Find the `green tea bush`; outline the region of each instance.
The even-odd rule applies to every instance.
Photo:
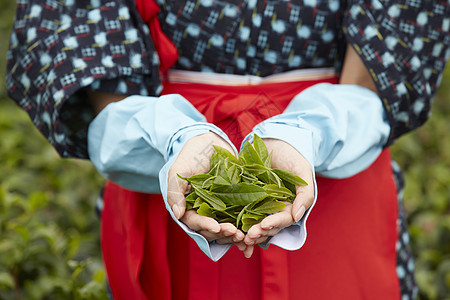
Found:
[[[427,123],[416,131],[401,138],[392,148],[393,157],[403,169],[405,177],[405,206],[409,216],[408,220],[411,237],[411,243],[416,262],[416,277],[419,287],[419,299],[450,299],[450,134],[450,124],[449,120],[450,114],[450,66],[447,66],[446,72],[440,88],[434,100],[431,117]]]
[[[104,181],[88,161],[61,159],[34,127],[25,112],[21,111],[13,102],[6,97],[4,80],[6,65],[6,54],[10,32],[14,15],[15,1],[9,0],[0,0],[0,98],[0,299],[107,299],[105,287],[105,275],[101,260],[99,242],[99,221],[94,211],[95,202]]]
[[[59,158],[55,152],[33,126],[24,112],[20,111],[11,101],[4,98],[0,102],[0,282],[0,299],[107,299],[105,287],[105,276],[101,262],[99,244],[99,222],[94,210],[96,199],[103,181],[88,161],[76,160],[64,160]]]

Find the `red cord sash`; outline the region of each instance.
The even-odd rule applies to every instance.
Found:
[[[174,65],[178,58],[178,55],[176,47],[162,31],[158,18],[158,14],[160,10],[159,6],[152,0],[136,0],[136,7],[144,22],[148,25],[151,35],[153,41],[160,60],[160,68],[161,72],[164,72]]]

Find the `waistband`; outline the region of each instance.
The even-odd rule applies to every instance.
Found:
[[[165,76],[165,80],[170,83],[194,83],[211,85],[230,86],[250,86],[266,84],[280,83],[316,80],[320,80],[338,77],[335,68],[316,68],[312,69],[307,69],[295,70],[262,77],[251,75],[241,75],[217,73],[190,71],[170,69]]]

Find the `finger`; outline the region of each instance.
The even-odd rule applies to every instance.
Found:
[[[289,207],[284,208],[283,210],[275,214],[267,216],[262,222],[251,227],[247,233],[244,241],[248,245],[256,244],[256,240],[264,236],[269,236],[274,235],[282,229],[291,225],[294,221],[291,214],[290,209],[290,204]]]
[[[263,233],[263,229],[261,228],[261,224],[255,224],[249,229],[244,239],[244,241],[252,240],[260,237]]]
[[[261,225],[259,224],[254,224],[249,230],[245,236],[244,241],[246,245],[253,245],[255,244],[255,240],[259,238],[263,235],[264,231],[261,227]]]
[[[232,244],[233,242],[232,237],[222,237],[224,238],[220,238],[216,239],[216,243],[221,244]]]
[[[220,227],[219,223],[215,220],[211,218],[198,215],[195,211],[192,210],[188,210],[181,219],[181,221],[187,225],[187,226],[193,230],[197,231],[201,231],[203,230],[208,231],[214,233],[219,233],[221,228]]]
[[[266,237],[262,237],[258,239],[255,241],[255,245],[257,244],[261,244],[266,242],[268,240],[269,236],[264,236]]]
[[[245,251],[247,247],[247,245],[243,242],[238,242],[240,243],[235,243],[236,247],[241,251]]]
[[[260,226],[262,230],[269,230],[275,227],[282,228],[289,226],[294,222],[294,220],[292,216],[291,211],[292,206],[288,205],[281,211],[272,215],[270,215],[263,219]]]
[[[205,230],[199,230],[201,231],[196,231],[200,234],[205,237],[208,242],[216,241],[221,238],[222,238],[222,235]]]
[[[254,251],[254,246],[247,246],[245,250],[243,252],[245,257],[247,258],[251,258],[252,255]]]
[[[248,246],[259,244],[265,242],[268,238],[277,234],[277,233],[282,230],[279,228],[274,228],[268,231],[264,231],[262,235],[260,235],[256,238],[246,238],[244,241],[244,243]]]
[[[228,237],[236,234],[238,230],[237,229],[233,224],[229,223],[221,223],[220,226],[220,231],[223,235]]]
[[[225,236],[223,232],[218,233],[214,233],[209,231],[202,230],[197,232],[199,233],[205,237],[208,241],[209,242],[216,241],[216,243],[221,244],[233,244],[234,242],[233,240],[234,236]],[[241,243],[244,245],[245,245],[242,241]]]
[[[234,243],[238,243],[243,241],[245,237],[245,235],[241,230],[237,230],[236,234],[233,237],[233,241]]]
[[[172,209],[174,215],[178,220],[184,215],[186,206],[185,200],[184,196],[188,189],[188,185],[187,181],[182,180],[173,172],[169,172],[168,182],[167,195],[167,200],[169,205]]]
[[[295,222],[298,222],[303,216],[306,211],[307,207],[308,208],[313,204],[314,200],[314,188],[312,182],[310,185],[296,188],[297,192],[297,194],[292,207],[292,216]]]
[[[207,237],[208,241],[216,240],[217,243],[222,244],[229,244],[234,243],[235,237],[238,231],[236,227],[230,223],[221,223],[219,224],[220,228],[220,232],[217,234],[213,234],[209,233],[204,236]],[[241,241],[238,239],[236,239],[236,241]],[[202,234],[203,236],[203,232],[199,232]]]

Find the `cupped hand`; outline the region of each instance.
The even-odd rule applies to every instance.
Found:
[[[168,172],[168,181],[167,200],[172,210],[175,217],[192,229],[203,235],[209,242],[214,241],[220,244],[226,244],[230,243],[234,244],[242,251],[246,250],[247,246],[243,242],[244,236],[243,232],[230,223],[219,223],[215,220],[211,218],[199,215],[193,210],[186,211],[185,194],[189,193],[190,187],[187,181],[183,180],[176,175],[179,174],[184,177],[189,177],[193,175],[209,173],[210,167],[210,158],[214,150],[213,145],[217,145],[229,150],[232,154],[234,151],[228,143],[217,134],[211,132],[205,134],[199,135],[189,140],[184,146]]]
[[[286,202],[285,208],[279,212],[268,216],[260,223],[252,226],[247,233],[243,242],[248,246],[244,251],[245,257],[251,257],[253,250],[253,246],[257,244],[264,243],[269,237],[273,236],[283,229],[300,220],[308,208],[313,204],[314,198],[313,174],[311,165],[307,161],[296,149],[289,144],[281,140],[275,139],[263,139],[269,152],[273,151],[272,158],[272,168],[277,168],[289,171],[299,176],[307,182],[308,186],[296,186],[296,196],[292,204]]]

